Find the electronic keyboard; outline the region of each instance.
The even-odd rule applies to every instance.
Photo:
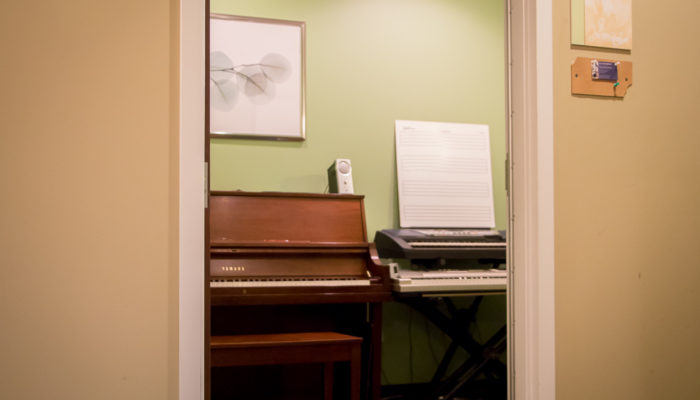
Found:
[[[379,256],[383,258],[424,259],[482,259],[498,261],[504,261],[506,252],[506,240],[504,231],[490,230],[404,229],[384,229],[376,232],[375,242]]]
[[[506,290],[507,271],[502,269],[474,270],[403,270],[392,268],[393,291],[401,293],[436,293],[459,292],[501,292]]]

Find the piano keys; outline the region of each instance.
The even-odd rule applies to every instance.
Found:
[[[295,257],[285,256],[283,251],[279,249],[276,254],[277,258],[274,263],[269,263],[269,259],[249,257],[251,251],[224,249],[211,249],[212,258],[210,262],[211,274],[210,287],[286,287],[303,286],[307,287],[336,286],[369,286],[371,282],[370,275],[365,272],[364,260],[360,257],[354,257],[349,259],[328,254],[324,255],[319,254],[313,258],[305,257],[307,252],[297,253]],[[347,249],[348,255],[353,253],[360,255],[364,253],[364,249]],[[321,272],[313,274],[312,270]],[[328,269],[332,265],[332,270]]]
[[[233,279],[212,279],[209,285],[213,288],[232,288],[239,287],[243,288],[262,287],[327,287],[350,286],[370,286],[370,279],[322,278],[292,278],[288,279],[280,278],[264,278],[260,279],[252,278],[235,278]]]

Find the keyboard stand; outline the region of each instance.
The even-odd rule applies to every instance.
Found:
[[[499,360],[499,356],[506,350],[506,325],[502,327],[482,345],[475,340],[469,331],[475,320],[475,316],[482,301],[485,293],[462,292],[458,293],[430,294],[412,293],[407,295],[395,293],[395,300],[404,304],[417,311],[448,336],[452,341],[445,353],[432,378],[427,396],[421,398],[427,400],[451,400],[465,384],[472,382],[483,373],[490,382],[499,384],[502,388],[503,396],[498,398],[504,398],[506,394],[506,366]],[[468,359],[449,376],[444,376],[451,361],[459,347],[463,348],[468,354]],[[458,309],[449,296],[462,296],[467,295],[476,296],[474,300],[467,308]],[[486,293],[505,295],[505,291]]]

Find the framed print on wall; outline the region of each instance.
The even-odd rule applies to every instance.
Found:
[[[632,0],[571,0],[571,44],[617,49],[631,50],[632,46]]]
[[[286,140],[305,140],[305,26],[303,22],[236,16],[221,14],[210,14],[210,64],[209,68],[210,114],[210,136]]]

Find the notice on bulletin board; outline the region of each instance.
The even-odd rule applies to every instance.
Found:
[[[400,224],[402,228],[495,228],[489,129],[488,125],[438,122],[396,120],[395,125],[398,190],[399,194]]]

